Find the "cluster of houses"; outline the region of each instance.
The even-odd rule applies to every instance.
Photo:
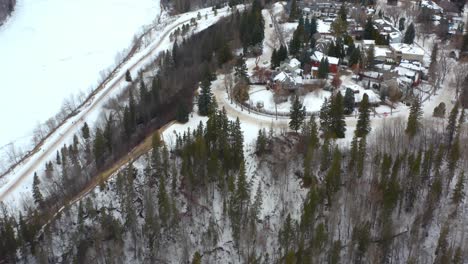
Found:
[[[416,44],[408,44],[402,43],[402,34],[393,24],[383,17],[379,17],[374,20],[374,27],[379,33],[387,38],[389,43],[388,45],[376,45],[375,40],[355,40],[355,45],[365,50],[372,48],[374,49],[374,69],[367,71],[363,71],[358,74],[361,85],[369,89],[374,89],[378,92],[381,84],[387,80],[396,80],[399,86],[403,90],[420,85],[422,78],[427,75],[427,70],[424,66],[425,51]],[[269,80],[270,87],[294,90],[307,84],[317,77],[320,62],[324,59],[328,60],[329,68],[329,72],[333,74],[337,73],[341,67],[346,67],[347,63],[347,58],[341,60],[338,58],[326,55],[329,44],[335,39],[330,29],[331,24],[337,16],[342,4],[348,5],[348,8],[354,8],[349,3],[333,2],[312,2],[302,1],[301,9],[304,16],[317,18],[318,26],[318,33],[315,37],[317,41],[314,51],[310,58],[310,63],[301,66],[301,62],[295,58],[282,63],[278,68],[273,71]],[[357,25],[354,19],[348,19],[348,30],[355,39],[359,39],[363,29]],[[367,13],[376,12],[372,9],[368,8]],[[433,2],[422,0],[423,4]],[[434,8],[438,10],[435,4]]]
[[[444,18],[448,23],[448,33],[452,35],[456,34],[457,31],[463,30],[464,22],[463,18],[461,14],[457,12],[456,7],[452,6],[446,6],[447,10],[446,10],[441,6],[435,2],[430,0],[423,0],[419,3],[422,8],[426,8],[431,11],[431,19],[434,23],[434,25],[438,25]],[[450,5],[449,1],[444,3]]]

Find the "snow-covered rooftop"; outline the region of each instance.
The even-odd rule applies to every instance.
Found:
[[[355,95],[355,102],[357,103],[361,102],[364,95],[365,94],[367,94],[369,98],[369,102],[373,104],[379,103],[381,102],[380,98],[373,90],[369,89],[365,89],[361,86],[356,84],[349,84],[351,85],[346,85],[341,91],[340,89],[340,93],[344,96],[347,88],[349,88],[355,92],[354,97]]]
[[[421,6],[424,7],[428,8],[429,9],[436,10],[442,12],[443,12],[443,8],[439,6],[439,5],[432,1],[428,0],[425,0],[421,1]]]
[[[315,51],[313,55],[311,57],[312,60],[317,61],[321,61],[322,59],[323,58],[328,59],[329,64],[332,64],[337,65],[339,62],[339,58],[328,56],[327,56],[323,53],[319,51]]]
[[[413,44],[397,43],[391,43],[390,46],[392,49],[403,54],[411,54],[424,56],[424,50],[421,48]]]
[[[375,58],[376,57],[387,57],[390,53],[391,55],[391,52],[389,48],[383,47],[379,47],[375,46],[374,49]]]
[[[362,39],[362,42],[364,46],[375,45],[375,40],[368,40],[364,39],[363,41]]]
[[[291,68],[295,68],[300,66],[301,65],[300,61],[295,58],[294,58],[290,60],[289,65]]]
[[[321,34],[330,34],[331,32],[330,30],[331,24],[330,22],[326,22],[320,19],[318,19],[317,22],[317,32]]]
[[[395,68],[395,70],[398,74],[400,76],[404,76],[410,78],[414,78],[416,74],[416,72],[410,69],[404,68],[399,66]]]

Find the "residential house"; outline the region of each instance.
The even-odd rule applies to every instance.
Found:
[[[295,90],[301,87],[303,82],[301,76],[293,76],[292,74],[282,71],[276,75],[273,79],[273,83],[275,88],[278,89]]]
[[[343,87],[344,88],[340,90],[340,92],[344,97],[346,92],[348,88],[352,90],[354,94],[355,99],[355,103],[358,104],[362,101],[364,94],[368,94],[369,102],[370,104],[375,106],[380,104],[381,100],[380,101],[380,96],[372,90],[370,89],[365,89],[361,86],[356,84],[351,84]]]
[[[390,50],[392,51],[393,55],[393,59],[397,62],[399,62],[403,60],[423,62],[424,54],[424,50],[414,44],[408,45],[410,44],[400,43],[391,43],[390,46]]]
[[[313,55],[310,57],[312,62],[312,72],[314,76],[314,69],[317,70],[322,59],[322,58],[327,59],[328,59],[330,73],[337,73],[339,69],[339,58],[328,56],[323,53],[319,51],[315,51]]]

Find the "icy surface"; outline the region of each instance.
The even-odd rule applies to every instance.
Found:
[[[86,0],[74,1],[52,0],[18,0],[15,12],[5,25],[0,28],[0,72],[2,72],[2,95],[0,99],[0,118],[3,124],[0,134],[0,148],[12,141],[22,141],[19,143],[30,143],[32,132],[37,123],[45,121],[57,113],[64,99],[71,95],[89,91],[89,89],[95,87],[102,70],[114,65],[118,53],[130,45],[134,36],[141,31],[143,25],[149,24],[160,14],[160,0]]]

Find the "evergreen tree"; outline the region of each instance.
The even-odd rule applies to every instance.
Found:
[[[338,15],[343,21],[347,21],[347,12],[348,12],[344,4],[342,4],[338,13]]]
[[[359,140],[358,153],[357,157],[358,157],[356,166],[357,174],[358,177],[362,177],[364,169],[365,160],[366,154],[366,137],[364,136]]]
[[[347,88],[345,93],[344,102],[344,113],[348,115],[352,114],[354,110],[355,104],[355,98],[353,90],[349,88]]]
[[[104,157],[106,146],[105,139],[100,128],[97,128],[96,130],[93,149],[96,166],[99,170],[104,164],[105,158],[105,155]]]
[[[81,130],[83,138],[86,140],[90,138],[90,132],[88,124],[85,122]]]
[[[305,186],[309,186],[312,182],[312,162],[313,154],[314,150],[312,148],[308,147],[306,151],[306,155],[304,156],[304,160],[303,164],[304,172],[303,182]]]
[[[170,209],[171,211],[169,198],[168,196],[165,185],[165,178],[161,176],[159,184],[158,199],[159,211],[158,209],[160,219],[162,224],[164,225],[168,224],[168,222],[170,215]]]
[[[319,146],[319,142],[318,127],[316,121],[315,114],[312,114],[309,121],[310,127],[309,138],[308,147],[314,149]]]
[[[235,122],[232,123],[229,129],[231,133],[230,138],[231,136],[231,141],[230,143],[231,147],[231,151],[233,166],[236,168],[244,162],[244,154],[243,146],[244,140],[239,118],[237,117]]]
[[[369,98],[367,94],[368,93],[365,93],[360,103],[358,120],[355,132],[357,137],[366,137],[368,133],[369,133],[371,129],[370,124],[370,109]]]
[[[399,24],[398,28],[401,33],[405,28],[405,18],[403,17],[399,19]]]
[[[61,165],[61,158],[58,150],[57,149],[56,156],[56,161],[57,165]]]
[[[129,69],[128,71],[127,69],[125,78],[126,82],[132,82],[132,78]]]
[[[320,129],[322,133],[326,138],[329,137],[332,129],[332,119],[330,114],[331,104],[331,98],[330,100],[326,98],[323,103],[319,114],[320,122]]]
[[[251,7],[250,11],[243,13],[240,17],[240,27],[239,29],[240,37],[244,50],[244,51],[248,51],[248,48],[254,46],[262,44],[264,37],[264,21],[263,17],[261,13],[262,7],[259,0],[254,0]]]
[[[375,49],[374,45],[371,45],[366,51],[366,61],[367,63],[366,68],[372,68],[374,64],[375,58]]]
[[[318,26],[316,17],[315,16],[311,19],[310,24],[310,38],[314,37],[312,36],[314,35],[318,32],[317,30]]]
[[[410,138],[414,137],[420,128],[421,126],[420,120],[422,116],[422,112],[421,105],[419,98],[416,98],[411,106],[406,129],[405,131],[406,133]]]
[[[239,173],[237,178],[236,189],[235,198],[239,207],[240,212],[242,213],[245,208],[246,204],[250,197],[250,187],[247,181],[246,176],[245,165],[243,161],[240,166],[240,168]]]
[[[328,58],[322,58],[319,65],[318,70],[317,78],[318,77],[320,79],[326,79],[328,77],[329,71],[329,65]]]
[[[243,80],[247,82],[248,82],[247,68],[244,57],[243,56],[239,56],[236,62],[235,69],[235,77],[239,79],[237,80]]]
[[[343,138],[345,137],[346,125],[344,113],[344,109],[343,96],[340,94],[342,93],[338,93],[332,98],[332,102],[330,110],[332,129],[331,133],[332,137],[337,138]]]
[[[325,184],[328,201],[328,205],[331,206],[332,202],[332,198],[333,194],[337,192],[339,190],[341,183],[341,154],[338,148],[339,147],[335,147],[332,160],[331,165],[325,177]]]
[[[176,118],[177,121],[184,124],[185,122],[186,124],[189,120],[189,111],[187,111],[185,104],[182,102],[181,101],[178,105],[177,109]]]
[[[283,45],[281,45],[278,51],[278,62],[280,63],[287,59],[288,57],[288,52],[287,48]]]
[[[41,207],[43,202],[43,197],[39,187],[40,181],[36,172],[34,173],[33,182],[33,197],[35,202],[38,207]]]
[[[261,183],[259,182],[254,199],[254,201],[251,207],[251,216],[252,221],[257,221],[260,219],[260,215],[263,203],[263,195]]]
[[[375,31],[373,22],[371,17],[370,16],[367,20],[364,30],[362,39],[370,40],[374,39],[374,31]]]
[[[463,35],[463,39],[462,44],[460,50],[461,52],[465,52],[468,51],[468,33],[466,33]]]
[[[452,203],[456,205],[460,204],[460,203],[463,199],[465,196],[464,188],[465,184],[465,182],[464,184],[465,179],[463,171],[459,176],[452,195]]]
[[[451,148],[454,137],[455,137],[457,125],[457,119],[459,110],[459,106],[457,102],[452,109],[449,116],[448,123],[446,129],[446,135],[447,145],[449,149]]]
[[[349,65],[352,66],[356,65],[360,62],[361,58],[360,48],[354,48],[351,53],[350,56],[349,61]]]
[[[227,42],[224,42],[223,46],[222,47],[217,53],[218,62],[219,66],[223,65],[224,63],[228,62],[233,59],[233,55],[230,47]]]
[[[290,215],[289,213],[286,218],[282,227],[279,231],[278,236],[278,240],[280,244],[282,249],[284,249],[284,252],[289,252],[289,250],[293,241],[294,237],[294,225]]]
[[[271,61],[271,69],[274,69],[280,66],[280,64],[277,49],[276,51],[276,47],[272,52]]]
[[[340,262],[340,256],[341,246],[342,248],[341,240],[336,240],[338,241],[334,241],[333,244],[331,251],[330,249],[329,262],[331,264],[339,264]]]
[[[298,9],[297,2],[296,0],[292,0],[291,3],[290,8],[289,19],[290,21],[294,21],[298,19],[300,15],[300,10]]]
[[[209,115],[211,113],[213,100],[213,95],[211,91],[211,82],[207,79],[205,79],[201,84],[201,92],[198,99],[198,110],[200,115],[205,116]]]
[[[434,263],[437,264],[449,263],[450,261],[449,244],[447,240],[447,237],[449,233],[449,229],[447,226],[443,226],[440,231],[440,235],[438,241],[435,253],[435,258]]]
[[[298,97],[299,96],[295,96],[295,98],[290,110],[290,118],[289,127],[296,132],[300,129],[304,121],[306,113],[305,107],[303,106]]]
[[[403,38],[403,43],[409,44],[413,44],[415,36],[415,28],[413,23],[411,23],[405,32],[405,34]]]
[[[326,170],[327,170],[330,165],[331,155],[331,148],[329,139],[326,137],[322,145],[321,151],[320,169],[322,172]]]
[[[265,152],[267,143],[266,133],[264,129],[259,129],[259,130],[256,142],[256,154],[259,155],[263,154]]]
[[[339,15],[333,22],[330,27],[331,27],[331,31],[333,32],[335,36],[341,36],[347,32],[348,26],[347,21],[342,19]]]
[[[292,56],[294,56],[298,54],[300,50],[302,44],[301,41],[301,36],[299,33],[299,25],[298,28],[294,33],[289,45],[289,51]]]
[[[195,253],[191,262],[191,264],[202,264],[202,257],[198,251],[196,252]]]

